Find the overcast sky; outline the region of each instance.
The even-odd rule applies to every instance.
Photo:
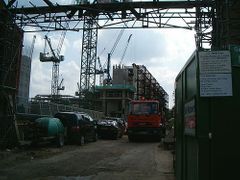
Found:
[[[124,32],[119,44],[112,57],[111,65],[119,64],[122,55],[129,35],[133,34],[124,59],[122,63],[129,66],[133,63],[146,66],[149,71],[157,80],[169,95],[169,101],[170,109],[173,105],[173,101],[174,82],[177,75],[187,60],[195,49],[194,31],[181,29],[126,29]],[[82,41],[82,31],[78,32],[67,32],[61,53],[65,56],[65,60],[60,63],[60,74],[64,79],[65,90],[60,92],[63,94],[74,95],[77,90],[77,82],[79,82],[80,70],[80,64]],[[32,67],[30,89],[30,98],[38,94],[50,94],[51,78],[51,73],[52,63],[42,63],[39,59],[39,53],[44,51],[44,35],[47,33],[25,33],[24,38],[24,42],[25,48],[31,45],[33,35],[36,35],[36,39],[32,62]],[[120,30],[99,30],[98,41],[98,56],[99,54],[103,65],[106,62],[107,54],[111,49]],[[49,32],[47,35],[52,39],[53,47],[57,47],[60,35],[60,33],[54,32]],[[57,1],[62,3],[65,1],[63,0]],[[71,0],[67,0],[67,2],[72,2]]]

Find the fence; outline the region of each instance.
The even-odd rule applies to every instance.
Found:
[[[105,116],[104,115],[103,112],[92,110],[81,108],[73,106],[66,105],[49,102],[44,102],[41,101],[37,102],[31,102],[17,106],[17,113],[21,113],[32,114],[49,116],[53,116],[58,112],[72,112],[70,111],[79,112],[84,112],[88,114],[94,119],[100,119]]]

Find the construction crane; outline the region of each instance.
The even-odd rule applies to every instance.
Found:
[[[96,69],[96,74],[100,74],[100,85],[104,84],[103,83],[103,79],[104,81],[105,79],[106,84],[110,84],[110,83],[112,79],[110,73],[111,62],[111,58],[114,53],[117,46],[124,32],[124,29],[121,29],[111,50],[108,54],[107,56],[107,60],[104,65],[104,67],[106,66],[106,68],[105,68],[102,67],[99,57],[98,60],[99,68],[101,69],[97,70]],[[104,79],[104,78],[104,74],[105,74],[108,76]]]
[[[66,31],[62,31],[62,33],[56,50],[53,49],[50,38],[46,35],[45,36],[45,42],[44,53],[40,52],[40,61],[43,62],[53,62],[52,71],[51,90],[51,94],[54,98],[55,97],[60,94],[59,93],[60,90],[64,90],[65,88],[66,87],[62,86],[63,82],[63,78],[60,83],[59,85],[59,66],[60,62],[64,60],[64,56],[60,54],[63,43],[64,40],[66,35]],[[51,54],[49,57],[49,52],[46,51],[47,45],[47,43],[49,47],[51,52]]]
[[[119,64],[122,64],[123,59],[124,59],[128,46],[132,36],[132,34],[130,34],[128,38],[127,43],[126,45],[123,53]]]
[[[99,78],[99,85],[103,85],[104,73],[106,73],[106,69],[103,69],[102,65],[101,64],[100,58],[98,56],[97,61],[97,63],[99,67],[99,69],[96,69],[95,73],[96,75],[100,75]]]

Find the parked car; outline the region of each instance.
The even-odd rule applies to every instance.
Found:
[[[120,137],[122,137],[125,133],[126,135],[127,129],[127,123],[123,118],[113,117],[106,117],[105,119],[111,120],[115,120],[118,124],[119,128],[120,126],[121,132]]]
[[[113,118],[105,118],[107,119],[98,120],[97,125],[97,129],[98,137],[103,138],[107,138],[114,139],[121,138],[123,136],[124,132],[123,124],[119,121]]]
[[[65,129],[65,131],[66,141],[70,142],[74,142],[80,145],[82,145],[86,143],[86,142],[95,141],[97,140],[97,127],[95,122],[88,114],[81,112],[57,112],[54,117],[59,118],[61,122],[62,122]]]
[[[25,131],[25,135],[29,141],[30,140],[35,146],[38,143],[45,141],[49,141],[54,142],[57,146],[58,147],[62,147],[64,144],[64,129],[63,125],[59,119],[50,117],[40,117],[42,118],[37,118],[34,122],[30,123],[26,132]]]

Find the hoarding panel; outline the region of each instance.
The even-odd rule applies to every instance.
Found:
[[[230,45],[231,57],[232,61],[232,65],[235,66],[240,66],[240,46],[238,45]]]

